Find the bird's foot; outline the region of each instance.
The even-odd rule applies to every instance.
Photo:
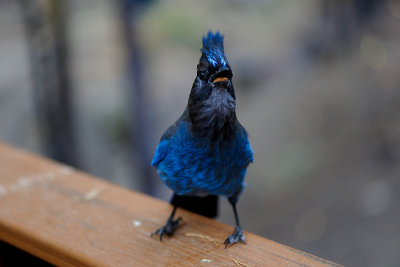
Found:
[[[244,243],[245,244],[246,244],[245,240],[245,236],[243,232],[241,227],[236,225],[234,233],[225,240],[224,244],[226,249],[228,245],[232,245],[239,242],[239,241]]]
[[[166,235],[170,237],[178,227],[179,226],[179,222],[183,219],[180,217],[179,218],[175,220],[171,219],[167,221],[166,225],[158,229],[150,235],[152,236],[155,235],[159,235],[160,237],[160,241],[162,241],[163,234],[164,235]]]

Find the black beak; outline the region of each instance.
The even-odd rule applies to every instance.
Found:
[[[229,81],[231,76],[231,71],[226,67],[222,67],[218,72],[213,78],[213,83],[216,84],[226,85]]]

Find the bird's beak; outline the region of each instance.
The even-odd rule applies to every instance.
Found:
[[[213,82],[214,84],[220,82],[224,82],[228,81],[228,78],[226,77],[218,77],[214,79]]]
[[[219,70],[212,82],[213,82],[213,84],[223,85],[226,86],[226,85],[229,81],[229,69],[226,67],[224,67],[220,69]]]
[[[221,77],[217,77],[212,81],[215,87],[220,89],[223,90],[221,89],[225,89],[227,88],[229,83],[229,79],[227,77],[223,76]]]

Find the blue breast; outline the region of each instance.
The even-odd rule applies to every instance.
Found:
[[[213,144],[207,140],[197,138],[193,136],[187,122],[181,121],[175,134],[166,140],[162,140],[158,146],[152,162],[152,165],[157,167],[161,180],[169,187],[178,194],[193,195],[211,194],[231,196],[241,190],[247,167],[253,159],[253,154],[246,134],[243,130],[239,129],[233,138],[228,142],[224,142]]]

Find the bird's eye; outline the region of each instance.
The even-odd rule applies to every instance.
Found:
[[[198,75],[200,79],[205,79],[207,75],[207,72],[203,70],[202,70],[198,72]]]

